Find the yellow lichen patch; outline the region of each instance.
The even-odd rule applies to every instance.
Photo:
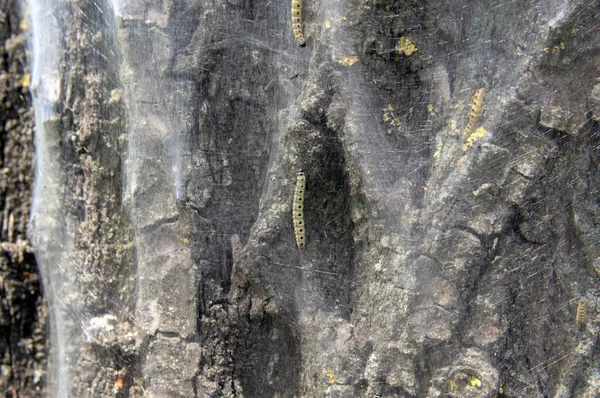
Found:
[[[384,112],[384,115],[387,111],[391,112],[395,111],[395,108],[390,104],[387,105],[387,106],[383,108]]]
[[[439,158],[440,154],[443,149],[444,145],[443,141],[439,140],[436,144],[436,149],[433,155],[434,160],[435,159]]]
[[[409,38],[405,37],[401,37],[395,47],[396,52],[400,53],[398,54],[402,54],[402,53],[406,56],[411,56],[414,52],[418,51],[418,49],[415,45]]]
[[[450,119],[448,122],[448,129],[458,134],[462,133],[461,132],[457,127],[458,126],[458,122],[455,120],[454,119]]]
[[[475,130],[475,131],[465,138],[466,143],[462,146],[463,151],[465,151],[469,148],[473,146],[474,143],[483,138],[487,135],[487,131],[484,127],[480,127]]]
[[[449,383],[449,389],[451,392],[456,391],[458,390],[458,386],[456,382],[454,380],[450,380]]]
[[[346,56],[341,58],[339,58],[341,59],[337,62],[345,66],[351,66],[360,60],[359,59],[359,58],[355,56]]]
[[[472,376],[469,380],[469,384],[474,387],[478,387],[478,388],[482,386],[481,380],[474,376]]]
[[[395,116],[394,111],[395,113],[395,108],[390,104],[383,108],[383,114],[382,118],[384,122],[388,123],[389,125],[393,127],[398,127],[402,125],[401,121],[397,118]],[[389,131],[387,132],[391,134],[391,130],[387,130]]]
[[[435,115],[436,114],[435,109],[433,104],[428,104],[427,107],[428,113],[432,115]]]
[[[545,48],[542,50],[546,53],[550,53],[554,55],[560,51],[564,51],[566,48],[564,42],[560,42],[559,44],[554,46],[551,48]]]
[[[336,378],[333,372],[333,370],[329,369],[328,368],[326,374],[327,376],[330,384],[334,384],[334,383],[338,382],[338,378]]]
[[[325,22],[324,26],[326,29],[330,29],[332,26],[330,18],[329,20],[328,18]]]
[[[24,88],[28,88],[30,86],[31,80],[31,74],[29,73],[25,73],[21,79],[21,84]]]
[[[28,4],[28,2],[24,2],[22,3],[23,7],[23,18],[20,22],[19,25],[19,29],[23,31],[25,31],[29,29],[29,24],[30,14]]]
[[[482,138],[487,134],[487,130],[482,127],[478,127],[472,134],[466,138],[467,143],[471,143],[471,144]]]

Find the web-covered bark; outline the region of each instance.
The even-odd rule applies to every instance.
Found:
[[[67,350],[71,362],[69,391],[80,393],[91,387],[98,395],[153,396],[287,396],[376,397],[593,396],[598,388],[597,360],[598,242],[598,122],[600,115],[598,16],[587,1],[473,2],[303,1],[304,49],[293,40],[289,3],[240,1],[171,2],[59,2],[55,13],[63,34],[56,114],[48,124],[60,153],[67,233],[73,244],[68,267],[62,300],[53,307],[67,322],[55,325],[79,340]],[[298,168],[305,172],[304,215],[306,248],[297,249],[291,211]],[[574,321],[578,301],[584,300],[590,316],[584,330]],[[469,109],[471,98],[483,87],[486,95]]]

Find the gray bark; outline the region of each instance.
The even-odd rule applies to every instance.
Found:
[[[32,235],[48,292],[54,332],[51,392],[64,396],[283,397],[491,397],[596,396],[600,384],[598,353],[599,191],[600,50],[597,3],[589,1],[466,2],[458,1],[304,1],[306,47],[299,48],[292,35],[289,1],[132,1],[113,10],[108,2],[61,1],[45,16],[60,32],[55,74],[40,74],[33,93],[54,111],[39,124],[46,162],[39,165]],[[306,250],[296,249],[291,209],[297,167],[307,174],[305,202]],[[471,96],[484,87],[481,119],[471,112],[473,131],[467,131]],[[585,301],[589,320],[580,331],[574,316],[579,300]],[[404,51],[408,39],[416,51]]]

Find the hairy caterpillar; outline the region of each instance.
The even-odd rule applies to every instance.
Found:
[[[586,304],[584,300],[580,300],[577,307],[575,320],[578,327],[580,331],[584,331],[585,330],[587,325],[588,317],[586,306]]]
[[[305,237],[304,216],[303,212],[304,204],[304,195],[306,179],[304,172],[298,171],[297,175],[296,186],[293,203],[293,209],[292,213],[295,233],[297,245],[299,249],[303,249],[305,245]]]
[[[302,31],[302,15],[301,17],[302,9],[302,0],[292,0],[291,4],[292,26],[292,31],[296,41],[300,47],[304,47],[306,44]]]
[[[469,120],[466,127],[464,132],[463,137],[468,138],[473,132],[477,123],[482,115],[483,107],[482,108],[483,102],[484,88],[480,88],[474,94],[469,105],[471,109],[469,116]]]

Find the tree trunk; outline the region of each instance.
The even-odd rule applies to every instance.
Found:
[[[600,187],[600,48],[597,4],[588,0],[502,2],[347,0],[305,1],[301,8],[302,29],[292,26],[291,1],[115,1],[59,0],[50,9],[42,0],[31,0],[33,81],[36,114],[37,172],[31,233],[50,305],[51,335],[50,392],[57,396],[244,397],[543,397],[596,396],[600,383],[597,348],[600,260],[598,194]],[[297,248],[292,212],[298,168],[307,176],[303,207],[306,248]]]
[[[0,0],[0,131],[2,151],[0,181],[0,188],[3,210],[1,214],[0,245],[1,250],[0,261],[0,388],[3,397],[45,397],[46,364],[45,345],[47,312],[40,290],[40,279],[35,260],[27,236],[27,226],[30,214],[33,176],[33,161],[34,157],[33,136],[34,117],[29,90],[31,77],[26,56],[26,38],[27,20],[20,15],[17,0]]]

